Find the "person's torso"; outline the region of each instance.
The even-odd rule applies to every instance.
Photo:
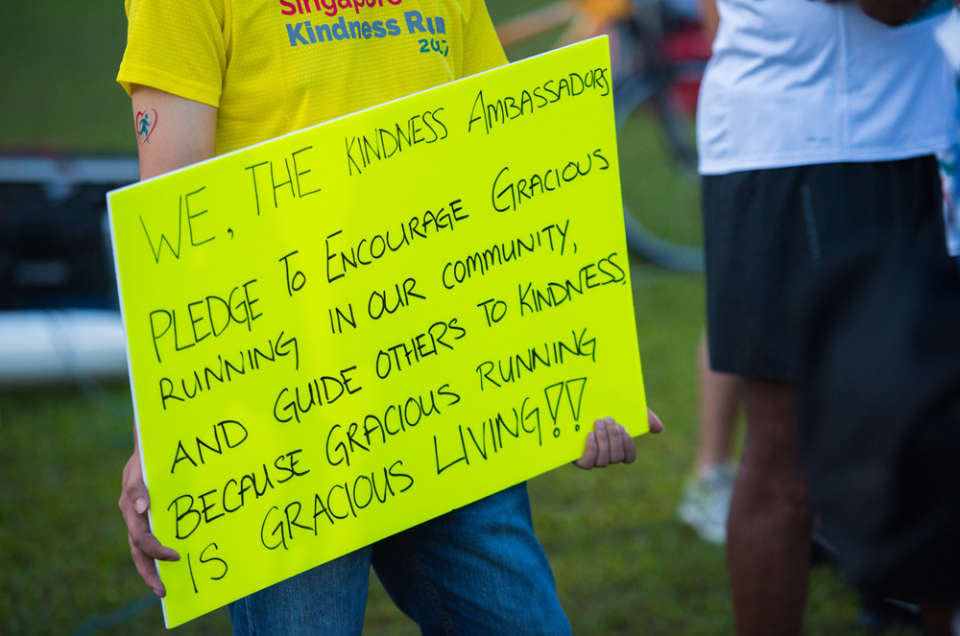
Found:
[[[226,60],[218,118],[217,147],[218,154],[375,105],[464,76],[465,3],[454,0],[273,0],[267,1],[227,0],[224,21]]]
[[[896,159],[930,153],[949,144],[950,120],[954,100],[948,68],[932,33],[939,19],[935,17],[892,28],[865,16],[855,2],[826,3],[819,0],[719,0],[721,25],[702,88],[698,125],[701,171],[708,174],[815,163]]]

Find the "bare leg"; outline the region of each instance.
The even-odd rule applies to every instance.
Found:
[[[698,345],[698,364],[700,397],[699,406],[699,438],[697,456],[695,467],[697,476],[701,478],[712,469],[730,461],[733,432],[742,397],[743,379],[739,376],[711,371],[705,334]]]
[[[733,432],[742,399],[743,379],[738,376],[713,372],[710,367],[706,336],[702,336],[698,348],[699,410],[699,436],[694,477],[689,480],[684,490],[684,494],[677,511],[679,517],[699,534],[705,541],[720,545],[726,541],[726,526],[734,480],[735,470],[730,462]]]
[[[796,427],[795,392],[792,384],[766,382],[746,379],[743,387],[747,421],[747,436],[728,521],[727,560],[730,573],[737,633],[742,636],[800,635],[807,587],[812,513],[806,484],[801,471]]]

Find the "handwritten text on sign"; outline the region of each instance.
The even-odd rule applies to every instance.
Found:
[[[607,43],[599,39],[463,80],[265,143],[119,191],[109,197],[143,459],[152,501],[151,523],[158,539],[181,553],[181,562],[158,564],[168,592],[163,608],[171,627],[348,552],[547,471],[578,456],[594,419],[611,414],[637,434],[647,430],[624,239]]]

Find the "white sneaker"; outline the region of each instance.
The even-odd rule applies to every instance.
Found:
[[[726,523],[736,475],[736,465],[729,463],[711,469],[700,479],[689,481],[685,486],[683,499],[676,510],[679,518],[695,530],[703,540],[713,544],[724,545],[726,536]]]

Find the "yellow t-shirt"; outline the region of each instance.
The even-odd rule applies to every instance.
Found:
[[[220,154],[507,63],[483,0],[125,0],[128,23],[128,41],[117,79],[129,94],[132,84],[143,85],[218,107],[216,153]]]

